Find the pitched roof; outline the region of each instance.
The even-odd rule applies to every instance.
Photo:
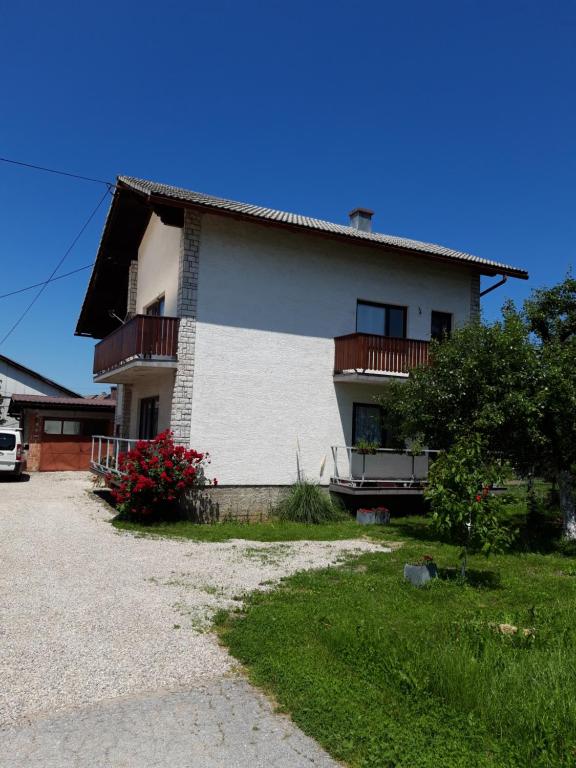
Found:
[[[3,362],[18,370],[27,374],[45,383],[58,389],[63,393],[71,397],[81,397],[79,394],[35,371],[27,367],[20,363],[0,354],[0,362]]]
[[[29,394],[13,394],[10,401],[9,410],[9,414],[19,413],[23,407],[29,406],[36,408],[62,408],[76,410],[91,410],[100,412],[105,411],[113,412],[117,401],[101,397],[94,398],[74,397],[57,397]]]
[[[138,249],[153,211],[157,213],[164,223],[182,227],[184,207],[203,211],[335,239],[350,245],[363,245],[412,254],[437,261],[467,267],[485,275],[507,275],[525,279],[529,276],[525,270],[438,245],[374,232],[367,232],[351,227],[296,214],[229,200],[151,181],[125,176],[119,176],[111,205],[109,209],[97,255],[76,328],[76,335],[103,338],[117,328],[118,322],[115,316],[124,317],[127,307],[127,285],[130,262],[138,258]]]
[[[258,220],[279,223],[367,242],[409,250],[490,268],[494,271],[525,279],[529,276],[526,271],[500,262],[486,259],[436,244],[374,232],[366,232],[352,227],[292,213],[255,205],[233,201],[189,190],[147,180],[126,176],[118,176],[119,184],[142,194],[170,199],[200,207],[240,215]]]

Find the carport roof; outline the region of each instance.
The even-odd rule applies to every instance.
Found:
[[[9,415],[17,415],[27,408],[44,409],[48,408],[52,409],[59,408],[66,409],[83,410],[95,412],[114,412],[117,401],[107,398],[58,397],[29,394],[14,394],[11,398],[8,411]]]

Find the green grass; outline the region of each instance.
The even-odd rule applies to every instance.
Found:
[[[185,521],[153,525],[142,525],[115,519],[111,522],[117,529],[134,532],[144,535],[175,537],[207,542],[221,542],[233,539],[242,539],[265,542],[310,540],[321,541],[351,539],[368,535],[377,539],[388,539],[389,530],[387,526],[360,526],[352,519],[338,522],[313,525],[309,524],[275,520],[258,523],[229,522],[210,524],[199,524]]]
[[[235,657],[245,664],[253,681],[272,693],[281,708],[290,713],[296,723],[328,749],[335,758],[366,768],[572,768],[576,763],[576,621],[576,561],[558,554],[515,554],[470,558],[470,582],[463,586],[455,577],[457,549],[435,541],[424,518],[398,519],[385,528],[385,538],[404,540],[406,545],[391,554],[369,554],[338,568],[298,574],[284,581],[276,591],[251,595],[244,611],[218,616],[218,632]],[[440,567],[442,577],[429,588],[416,589],[402,581],[403,563],[431,553]],[[504,636],[495,629],[500,622],[535,630],[534,636]],[[345,522],[337,530],[354,530]]]

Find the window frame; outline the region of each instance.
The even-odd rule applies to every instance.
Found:
[[[366,333],[363,331],[358,331],[358,310],[360,305],[370,306],[384,309],[384,333],[380,334],[368,334],[371,335],[380,335],[387,338],[400,338],[407,339],[408,306],[404,305],[398,305],[387,303],[382,303],[361,299],[357,299],[356,306],[356,333]],[[388,309],[402,310],[403,314],[403,336],[390,336],[389,332],[390,326]]]
[[[146,305],[144,309],[144,314],[149,316],[165,317],[165,294],[163,293],[147,305]],[[161,305],[162,311],[161,313],[157,312],[152,312],[151,309],[155,307]]]

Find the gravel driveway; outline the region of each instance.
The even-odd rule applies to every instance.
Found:
[[[298,570],[334,564],[348,552],[383,551],[381,546],[366,541],[263,543],[236,540],[225,543],[198,543],[135,536],[112,529],[108,508],[88,493],[90,482],[84,473],[33,474],[29,482],[0,484],[0,736],[0,766],[22,766],[171,766],[331,766],[336,764],[286,718],[274,714],[270,704],[234,670],[234,662],[207,629],[216,609],[240,604],[242,595]]]

